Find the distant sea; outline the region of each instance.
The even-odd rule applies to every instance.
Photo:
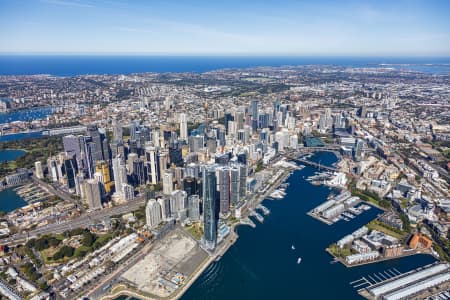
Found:
[[[227,68],[245,68],[259,66],[271,66],[276,67],[280,66],[321,65],[334,65],[352,67],[390,67],[398,69],[405,69],[436,74],[450,74],[450,57],[426,57],[422,58],[416,57],[405,58],[393,57],[322,57],[274,56],[113,56],[71,55],[0,55],[0,75],[26,75],[47,74],[57,76],[71,76],[91,74],[124,74],[148,72],[204,72]]]

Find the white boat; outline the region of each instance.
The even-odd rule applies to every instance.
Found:
[[[301,258],[300,256],[297,261],[297,264],[300,264],[302,259]]]
[[[295,246],[293,244],[291,247],[292,250],[295,250]]]

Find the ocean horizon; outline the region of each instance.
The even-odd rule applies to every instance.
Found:
[[[16,54],[12,55],[0,55],[0,75],[35,75],[44,74],[56,76],[101,75],[113,75],[152,72],[162,73],[167,72],[174,72],[178,73],[189,72],[200,73],[223,69],[241,69],[262,66],[274,67],[289,66],[326,65],[349,67],[388,67],[432,74],[450,74],[450,57],[385,57],[341,56],[233,56],[187,56],[165,55],[35,55]]]

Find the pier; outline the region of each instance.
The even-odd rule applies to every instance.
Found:
[[[266,207],[261,204],[260,204],[255,208],[260,210],[262,211],[264,215],[266,215],[270,214],[270,210]]]

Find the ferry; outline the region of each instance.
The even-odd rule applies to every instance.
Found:
[[[302,260],[300,256],[297,261],[297,264],[300,264]]]

